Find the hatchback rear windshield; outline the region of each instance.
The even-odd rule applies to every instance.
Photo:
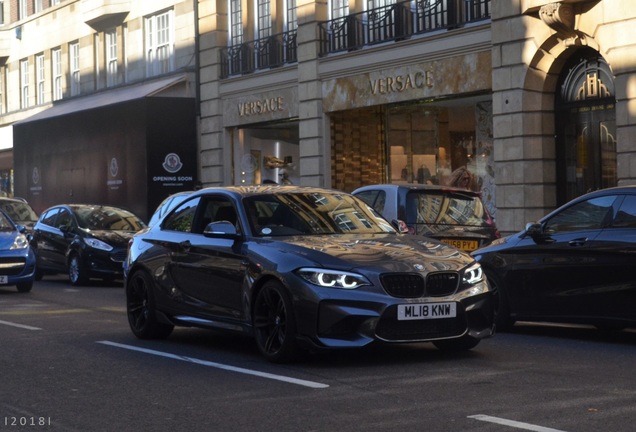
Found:
[[[407,194],[406,207],[406,221],[407,225],[422,224],[447,225],[468,226],[485,226],[489,225],[490,218],[487,211],[479,197],[470,194],[456,193],[431,193],[429,190],[423,193],[412,191]]]

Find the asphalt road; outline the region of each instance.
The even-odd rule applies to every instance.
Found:
[[[177,329],[167,341],[139,341],[131,334],[126,319],[122,285],[98,283],[82,288],[71,288],[62,276],[37,282],[30,294],[20,294],[13,288],[0,288],[0,430],[119,431],[469,431],[507,432],[522,431],[630,431],[636,421],[636,333],[627,331],[606,335],[590,328],[520,324],[513,333],[503,333],[484,341],[470,353],[451,355],[440,352],[428,343],[322,353],[290,365],[272,365],[261,358],[251,339],[195,329]]]

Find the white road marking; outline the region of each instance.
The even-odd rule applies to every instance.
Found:
[[[556,429],[544,427],[527,423],[520,422],[486,415],[480,415],[476,415],[468,416],[470,418],[477,420],[499,424],[516,428],[521,429],[537,432],[564,432],[564,431]]]
[[[16,327],[29,330],[42,330],[41,328],[25,325],[11,322],[7,321],[4,321],[0,320],[0,324],[10,326]]]
[[[316,382],[308,381],[294,378],[257,371],[203,360],[149,349],[107,341],[98,341],[97,343],[145,353],[177,360],[189,362],[201,365],[229,371],[236,372],[289,383],[317,389],[328,388],[329,385]]]

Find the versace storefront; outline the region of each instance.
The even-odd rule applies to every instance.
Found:
[[[457,2],[484,6],[482,18],[452,26],[434,32],[412,35],[383,43],[341,48],[330,39],[327,51],[316,38],[316,27],[325,28],[323,6],[312,3],[315,20],[306,19],[298,26],[298,63],[219,80],[221,103],[217,112],[202,110],[201,174],[204,184],[254,184],[271,182],[330,187],[345,191],[373,183],[424,183],[461,186],[480,191],[501,232],[511,234],[576,196],[595,189],[633,183],[636,179],[636,51],[629,36],[636,15],[631,2],[624,0],[574,0],[559,2],[536,0]],[[224,126],[220,135],[213,129],[220,123]]]

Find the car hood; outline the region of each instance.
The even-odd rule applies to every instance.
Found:
[[[89,237],[93,237],[107,243],[112,246],[120,246],[127,247],[128,242],[136,232],[131,231],[107,230],[91,230],[87,232]]]
[[[284,241],[275,239],[270,240],[262,239],[261,246],[275,249],[280,253],[292,253],[308,261],[303,265],[313,265],[319,267],[329,267],[343,269],[366,268],[374,268],[378,271],[387,272],[431,271],[459,270],[472,262],[472,258],[468,255],[442,243],[429,239],[406,235],[382,234],[365,236],[345,235],[311,236],[300,236],[286,237]]]

